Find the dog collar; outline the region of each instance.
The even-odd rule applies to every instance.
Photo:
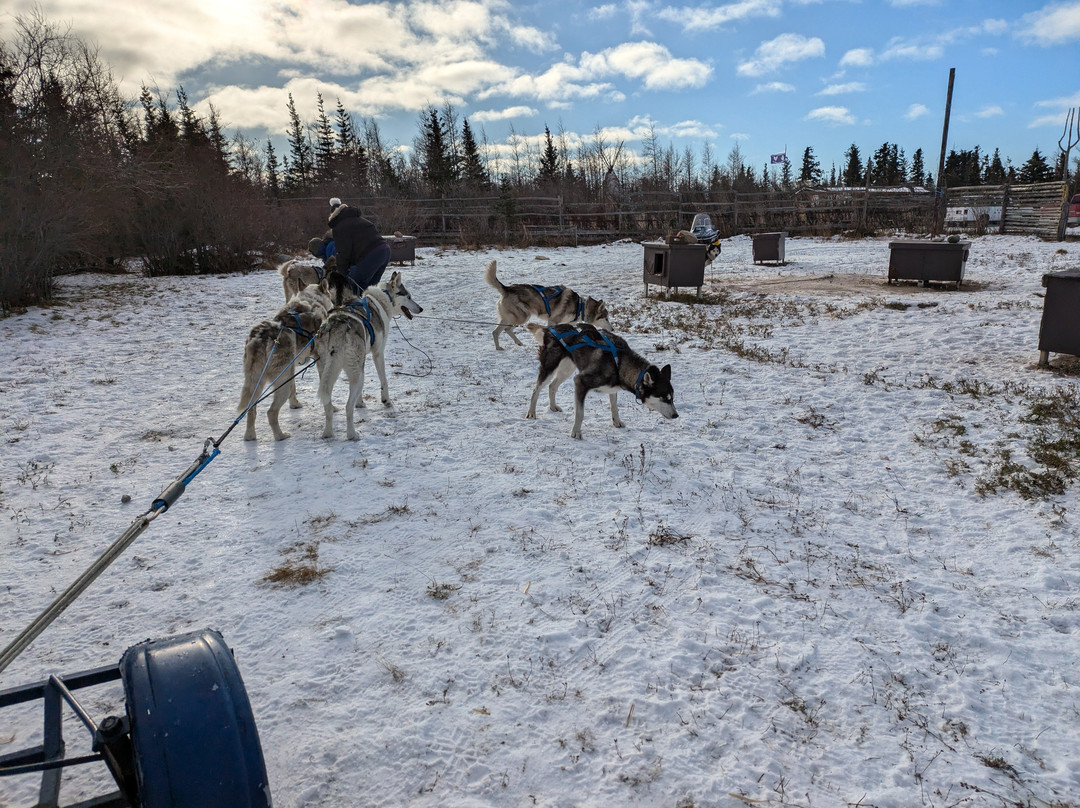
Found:
[[[640,372],[636,381],[634,391],[636,396],[640,402],[644,403],[644,398],[643,379],[648,370],[648,366],[645,366]]]

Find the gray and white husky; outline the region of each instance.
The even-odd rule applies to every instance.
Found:
[[[306,286],[292,296],[273,318],[256,324],[251,330],[245,344],[244,355],[244,380],[238,410],[241,414],[247,409],[245,440],[256,440],[256,409],[253,404],[271,383],[275,388],[267,413],[267,420],[276,440],[282,440],[290,436],[280,428],[278,414],[287,398],[292,408],[300,408],[301,404],[297,397],[293,375],[298,367],[313,355],[312,341],[315,334],[325,321],[334,304],[329,283],[325,281]]]
[[[381,381],[381,401],[386,407],[391,405],[385,369],[384,354],[391,320],[399,311],[410,319],[424,310],[413,299],[402,281],[401,272],[393,272],[389,280],[367,288],[360,297],[354,293],[348,279],[336,271],[329,276],[333,285],[337,306],[328,316],[316,339],[317,364],[320,380],[318,396],[325,413],[325,424],[322,437],[333,438],[333,406],[331,400],[333,389],[341,373],[345,373],[350,385],[346,408],[347,439],[358,440],[355,425],[355,407],[362,401],[366,356],[370,353]]]
[[[608,330],[600,330],[588,324],[546,326],[536,323],[527,323],[527,328],[540,345],[538,356],[540,366],[526,418],[536,418],[536,406],[541,386],[548,385],[550,410],[560,412],[554,396],[560,384],[575,373],[575,415],[570,437],[580,439],[585,397],[591,390],[608,393],[613,426],[623,428],[617,407],[617,393],[621,390],[632,392],[640,403],[668,419],[679,417],[674,405],[670,365],[658,368],[628,347],[625,340]]]
[[[532,316],[552,324],[586,322],[605,329],[611,329],[606,306],[602,300],[581,296],[573,290],[560,286],[548,287],[526,284],[505,285],[496,277],[496,262],[492,261],[487,267],[485,279],[488,284],[499,291],[501,296],[497,304],[498,324],[492,333],[496,349],[502,350],[499,341],[500,332],[508,334],[519,346],[523,344],[513,332],[513,327],[525,324]]]

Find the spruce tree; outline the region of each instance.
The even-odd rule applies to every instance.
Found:
[[[1053,171],[1037,147],[1032,155],[1024,165],[1020,168],[1018,177],[1021,183],[1032,183],[1048,181],[1054,178]]]
[[[856,187],[862,185],[863,181],[863,174],[861,156],[858,148],[856,144],[852,144],[845,153],[846,164],[842,174],[842,178],[843,184],[847,187]]]
[[[281,192],[279,180],[279,168],[274,148],[270,139],[267,140],[266,177],[266,183],[268,191],[272,199],[279,199]]]
[[[315,178],[317,182],[329,184],[338,180],[333,169],[336,161],[335,135],[333,127],[326,112],[323,96],[320,91],[317,95],[317,112],[314,127],[313,158],[313,169]]]
[[[453,170],[447,146],[445,133],[437,110],[432,106],[421,117],[421,133],[418,152],[422,177],[436,196],[444,196],[453,181]]]
[[[815,157],[812,147],[809,146],[804,149],[798,183],[808,186],[819,186],[822,182],[822,173],[819,161]]]
[[[922,149],[918,148],[913,155],[910,170],[910,181],[913,186],[919,186],[926,187],[930,184],[927,180],[925,173],[924,158]]]
[[[558,152],[554,145],[550,131],[547,125],[545,125],[545,145],[540,157],[538,177],[538,182],[542,185],[547,185],[555,183],[559,175]]]
[[[289,119],[289,125],[287,135],[290,151],[289,159],[286,164],[284,185],[287,192],[294,194],[307,192],[312,175],[312,147],[303,123],[298,115],[292,94],[289,92],[287,108]]]
[[[483,164],[478,145],[467,118],[463,118],[462,127],[462,156],[461,179],[470,189],[479,189],[485,187],[488,183],[487,173]]]
[[[1005,184],[1006,180],[1006,171],[1000,157],[1000,150],[996,147],[992,156],[987,164],[983,174],[983,180],[984,184],[995,185]]]

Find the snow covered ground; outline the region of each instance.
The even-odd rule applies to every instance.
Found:
[[[113,662],[133,643],[209,627],[221,631],[238,660],[254,710],[277,806],[999,806],[1080,806],[1080,514],[1076,494],[1078,359],[1052,354],[1052,370],[1036,368],[1044,273],[1077,267],[1080,245],[991,235],[974,239],[962,289],[885,284],[890,239],[788,238],[784,267],[753,265],[749,237],[730,238],[708,273],[703,299],[643,297],[640,244],[470,252],[425,248],[402,274],[425,316],[396,322],[388,351],[393,408],[383,409],[370,365],[360,441],[322,440],[314,369],[298,382],[304,408],[281,413],[289,440],[273,442],[260,407],[257,442],[244,442],[240,425],[180,499],[2,675],[0,689]],[[0,319],[7,360],[0,364],[0,642],[4,647],[235,420],[245,336],[283,303],[276,273],[148,280],[131,274],[62,277],[57,303]],[[523,419],[537,370],[534,342],[493,350],[495,293],[482,279],[492,257],[503,281],[566,285],[608,301],[615,329],[652,362],[671,365],[680,418],[669,422],[620,395],[625,430],[612,428],[604,395],[588,398],[582,441],[571,440],[572,383],[559,392],[564,412]],[[40,713],[14,708],[0,712],[0,756],[40,736]],[[0,779],[0,805],[33,805],[36,778]],[[65,799],[105,792],[112,782],[100,772],[70,775]],[[123,709],[116,686],[84,692],[95,718]],[[69,755],[88,751],[80,724],[68,722]],[[315,580],[287,585],[306,566]]]

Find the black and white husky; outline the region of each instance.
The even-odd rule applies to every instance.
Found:
[[[617,393],[621,390],[632,392],[640,403],[668,419],[679,417],[674,405],[670,365],[658,368],[629,348],[625,340],[607,330],[600,330],[588,324],[547,326],[528,322],[527,327],[540,346],[538,353],[540,367],[526,417],[531,419],[536,417],[536,405],[540,390],[546,384],[549,390],[549,406],[552,411],[561,411],[554,398],[559,385],[575,373],[575,416],[570,437],[580,439],[585,397],[589,391],[608,392],[612,422],[615,427],[623,427],[617,408]]]
[[[256,324],[251,330],[245,344],[244,357],[244,381],[238,409],[241,414],[247,409],[245,440],[256,440],[255,424],[256,414],[254,403],[271,383],[275,388],[267,413],[267,420],[276,440],[282,440],[290,436],[280,428],[278,414],[287,398],[292,408],[300,408],[301,404],[297,397],[293,376],[300,365],[312,356],[312,346],[314,335],[323,324],[334,304],[329,284],[324,282],[306,286],[294,294],[273,318]]]
[[[359,297],[354,293],[348,280],[339,273],[335,272],[330,275],[337,306],[328,316],[315,341],[320,382],[318,395],[325,411],[325,424],[322,437],[333,438],[333,406],[331,400],[333,389],[341,373],[345,373],[350,385],[346,408],[347,438],[355,441],[359,438],[355,426],[355,408],[362,400],[366,356],[370,353],[381,381],[381,401],[386,407],[391,405],[385,369],[384,354],[391,320],[399,311],[410,319],[424,310],[414,301],[402,281],[401,272],[394,272],[389,280],[368,288]]]
[[[532,316],[552,324],[586,322],[605,329],[611,329],[606,306],[603,301],[588,297],[583,298],[573,290],[560,286],[548,287],[526,284],[505,285],[496,277],[496,262],[492,261],[488,266],[485,275],[486,282],[501,293],[497,306],[498,324],[492,333],[496,349],[502,350],[499,340],[500,333],[507,333],[519,346],[523,344],[513,332],[513,327],[525,324]]]

